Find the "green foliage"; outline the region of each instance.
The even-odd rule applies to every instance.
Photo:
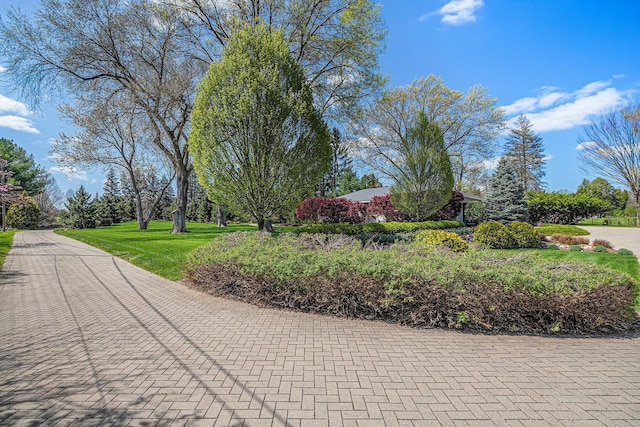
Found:
[[[464,213],[465,215],[465,219],[473,223],[478,224],[483,223],[486,219],[486,211],[485,207],[483,203],[479,201],[473,201],[468,203],[465,207]]]
[[[536,228],[539,232],[548,235],[560,234],[572,236],[585,236],[590,234],[587,230],[571,225],[549,224],[544,224],[541,226]]]
[[[65,204],[66,212],[67,213],[61,214],[61,222],[65,227],[77,229],[94,228],[96,227],[96,209],[92,201],[91,195],[85,190],[84,186],[81,185],[79,189],[70,197],[67,200]]]
[[[404,214],[409,218],[415,221],[423,221],[429,218],[449,201],[454,183],[454,178],[449,155],[446,150],[442,133],[437,124],[430,122],[425,113],[419,111],[415,126],[407,130],[406,136],[398,149],[399,158],[395,162],[399,169],[393,177],[394,183],[391,190],[393,204]]]
[[[617,253],[620,255],[633,255],[633,252],[631,250],[624,248],[620,248],[622,249],[618,249]]]
[[[575,224],[581,219],[604,214],[610,207],[609,203],[601,199],[595,198],[583,193],[577,194],[553,192],[549,193],[539,192],[541,193],[530,192],[528,195],[530,220],[534,223],[543,222],[557,224]]]
[[[462,254],[452,252],[448,256],[420,245],[396,244],[385,250],[360,249],[360,245],[344,236],[311,236],[284,234],[274,238],[253,233],[225,235],[191,253],[187,263],[187,276],[195,285],[222,295],[264,304],[345,316],[371,317],[412,325],[423,325],[507,331],[516,322],[520,331],[586,331],[598,329],[594,319],[601,317],[612,326],[631,321],[634,316],[633,306],[639,285],[631,276],[588,264],[566,262],[546,261],[536,256],[537,252],[522,253],[473,251]],[[602,298],[611,303],[602,304]]]
[[[415,242],[422,245],[429,247],[442,248],[446,248],[455,252],[465,252],[469,250],[469,246],[457,233],[439,230],[422,230],[417,233],[415,237]]]
[[[618,210],[624,210],[629,199],[629,194],[627,190],[622,190],[614,188],[605,178],[598,177],[591,181],[585,178],[576,190],[576,194],[585,194],[590,197],[600,199],[606,201],[610,204],[611,209]]]
[[[215,203],[226,205],[231,212],[239,215],[248,214],[260,224],[291,210],[307,196],[313,193],[317,184],[328,170],[331,152],[329,131],[320,114],[314,107],[312,92],[305,79],[304,70],[293,60],[282,32],[259,22],[254,25],[247,25],[232,34],[225,46],[221,61],[212,63],[207,74],[199,85],[192,115],[192,126],[189,143],[199,181]]]
[[[383,233],[387,234],[410,233],[414,233],[421,230],[430,229],[445,229],[461,227],[465,225],[458,221],[447,221],[402,222],[391,222],[373,223],[351,224],[346,223],[330,224],[318,224],[308,225],[297,228],[298,233],[342,234],[352,235],[353,236],[363,234]]]
[[[607,247],[598,245],[593,248],[593,251],[599,253],[607,253],[608,251]]]
[[[31,196],[39,194],[45,187],[49,179],[49,176],[46,170],[35,162],[33,155],[28,154],[25,149],[19,146],[9,139],[4,138],[0,138],[0,158],[7,160],[9,164],[8,170],[15,174],[9,180],[10,183],[18,185]]]
[[[515,221],[527,221],[529,216],[527,200],[522,185],[517,176],[509,159],[503,156],[499,162],[496,170],[489,182],[489,192],[484,201],[487,220],[492,221],[500,222],[504,224]]]
[[[498,222],[491,221],[480,224],[476,227],[474,233],[474,242],[476,243],[481,247],[495,249],[510,249],[516,247],[516,242],[514,236],[506,226]]]
[[[583,247],[579,245],[570,245],[569,248],[570,251],[575,251],[579,252],[583,251]]]
[[[22,229],[35,229],[38,225],[41,214],[41,212],[34,200],[27,196],[26,192],[23,192],[21,196],[11,205],[7,213],[7,224],[13,228]]]
[[[559,250],[559,246],[556,244],[549,244],[547,247],[547,249],[552,250]]]
[[[507,225],[507,229],[512,233],[517,248],[539,248],[541,244],[540,240],[540,236],[537,230],[529,223],[515,221]]]

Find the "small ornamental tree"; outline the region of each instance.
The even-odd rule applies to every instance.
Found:
[[[367,216],[367,206],[363,203],[355,202],[342,198],[324,198],[320,197],[307,199],[297,208],[295,213],[298,220],[302,221],[330,223],[342,223],[346,222],[354,224],[364,222]]]
[[[7,212],[7,224],[13,228],[24,229],[33,229],[37,227],[41,214],[41,212],[34,200],[29,197],[24,190],[21,195],[16,199]]]
[[[526,222],[528,219],[528,204],[522,184],[516,174],[510,161],[505,157],[500,159],[497,169],[489,182],[489,192],[485,199],[486,216],[487,220],[499,222],[505,224],[515,221],[521,221]]]
[[[376,196],[372,198],[367,208],[367,213],[370,217],[377,218],[383,216],[386,221],[403,221],[403,215],[393,204],[390,194],[383,196]]]

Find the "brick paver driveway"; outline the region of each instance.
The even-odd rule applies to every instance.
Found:
[[[640,338],[568,339],[522,336],[481,336],[441,330],[416,330],[375,322],[355,321],[263,309],[207,296],[157,277],[98,250],[49,232],[18,232],[0,280],[0,425],[98,425],[149,425],[344,426],[507,425],[640,425]]]

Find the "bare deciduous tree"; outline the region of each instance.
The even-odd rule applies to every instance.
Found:
[[[634,100],[621,107],[594,119],[584,129],[583,134],[579,139],[580,144],[579,157],[585,171],[603,175],[615,182],[627,187],[636,206],[640,206],[640,100]],[[640,227],[640,209],[638,209],[637,224]]]
[[[125,173],[135,200],[138,229],[146,229],[153,215],[156,206],[173,179],[167,180],[158,188],[149,189],[149,182],[159,175],[157,165],[162,165],[162,155],[157,152],[157,144],[151,142],[163,138],[163,134],[149,122],[149,118],[141,108],[122,95],[115,95],[105,99],[79,97],[73,105],[66,104],[60,108],[61,113],[80,131],[75,135],[69,136],[62,134],[60,139],[56,140],[51,150],[57,162],[69,166],[82,165],[106,167],[115,166]],[[170,169],[165,165],[163,169]]]

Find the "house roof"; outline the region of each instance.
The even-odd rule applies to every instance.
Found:
[[[380,196],[385,196],[390,194],[390,187],[380,187],[376,188],[370,188],[357,191],[338,197],[354,201],[365,203],[369,203],[373,197]],[[473,201],[482,201],[481,197],[474,195],[463,193],[464,199],[463,203],[467,203]]]

